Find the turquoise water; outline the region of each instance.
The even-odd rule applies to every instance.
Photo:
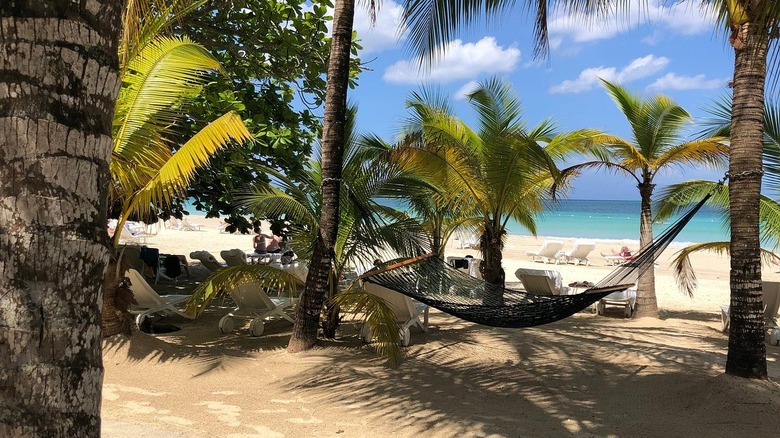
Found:
[[[560,200],[548,210],[537,216],[537,235],[549,237],[570,237],[618,240],[639,240],[639,223],[640,201],[590,200]],[[676,238],[675,242],[692,242],[729,241],[729,230],[724,228],[719,213],[705,206],[697,213]],[[530,233],[514,222],[510,222],[508,229],[509,234],[530,235]],[[654,234],[659,235],[677,218],[673,218],[666,223],[654,223]]]
[[[559,237],[616,240],[639,240],[639,221],[640,201],[594,200],[560,200],[546,211],[537,216],[537,235],[547,237]],[[705,206],[697,213],[676,238],[674,242],[694,242],[729,241],[728,229],[723,228],[719,212]],[[530,233],[514,221],[508,223],[508,233],[518,235],[530,235]],[[661,233],[677,218],[673,218],[666,223],[656,223],[653,230],[656,235]],[[195,210],[189,200],[185,207],[191,214],[200,215],[205,214]],[[388,199],[385,203],[396,208],[400,208],[400,203]]]

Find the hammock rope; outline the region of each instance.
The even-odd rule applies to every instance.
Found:
[[[622,264],[595,285],[578,294],[568,295],[537,295],[488,283],[456,269],[432,254],[415,257],[363,274],[359,279],[391,289],[451,315],[476,323],[495,327],[518,328],[542,325],[563,319],[583,310],[611,293],[623,291],[633,286],[641,274],[652,267],[661,254],[715,191],[714,189],[661,234],[649,245],[637,252],[634,258]]]

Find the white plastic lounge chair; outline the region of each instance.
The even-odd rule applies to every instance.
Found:
[[[540,249],[536,251],[527,251],[525,254],[532,257],[532,261],[540,261],[548,263],[554,262],[558,264],[558,254],[563,249],[564,243],[560,241],[546,240],[543,243]]]
[[[590,265],[590,261],[587,256],[595,249],[595,243],[591,241],[577,241],[569,252],[560,252],[558,259],[567,263],[573,263],[578,266],[581,263],[587,266]]]
[[[175,230],[181,230],[181,223],[177,218],[171,217],[165,222],[166,229],[167,228]]]
[[[124,224],[122,233],[120,237],[123,242],[128,243],[138,243],[145,244],[148,237],[152,237],[156,235],[156,233],[148,233],[146,227],[142,222],[136,222],[128,221]]]
[[[237,266],[244,265],[248,264],[247,259],[246,253],[239,249],[232,249],[230,250],[224,250],[220,252],[220,255],[225,262],[226,262],[227,266]]]
[[[196,223],[192,223],[188,221],[188,220],[185,216],[181,221],[181,225],[179,229],[185,231],[200,231],[202,225]]]
[[[244,283],[235,287],[230,291],[230,295],[236,305],[235,309],[220,319],[219,328],[222,333],[228,333],[235,330],[235,318],[250,319],[249,330],[253,336],[261,336],[264,331],[264,320],[273,317],[280,317],[290,322],[295,322],[284,310],[293,303],[290,297],[269,297],[258,285],[250,283]]]
[[[763,281],[763,294],[764,316],[766,327],[770,332],[770,344],[780,346],[780,327],[777,322],[778,311],[780,310],[780,282],[768,281]],[[722,326],[722,331],[726,332],[730,325],[730,318],[729,305],[721,306]]]
[[[637,292],[636,289],[628,289],[623,291],[611,293],[600,300],[596,305],[596,313],[599,315],[603,315],[607,305],[624,306],[624,316],[627,318],[631,318],[636,307],[636,296]]]
[[[461,230],[456,232],[455,238],[458,242],[458,248],[461,249],[469,248],[474,249],[479,249],[479,239],[477,235],[472,232],[468,231]]]
[[[194,316],[189,315],[175,307],[175,305],[187,301],[191,295],[166,295],[160,296],[148,283],[139,272],[134,269],[129,269],[126,274],[130,281],[130,288],[137,303],[128,309],[130,313],[136,315],[136,323],[140,326],[146,318],[153,314],[175,314],[188,319],[194,319]]]
[[[202,265],[210,271],[213,272],[223,267],[216,259],[214,256],[207,251],[195,251],[190,253],[190,258],[200,261]]]
[[[552,270],[543,270],[523,268],[519,268],[515,273],[516,277],[520,280],[526,292],[537,295],[564,295],[568,294],[568,287],[562,286],[562,277],[560,272]]]
[[[394,311],[396,320],[400,325],[399,332],[403,346],[408,346],[410,342],[411,336],[410,327],[415,326],[419,327],[423,332],[427,332],[428,328],[428,323],[429,309],[427,305],[413,300],[409,297],[392,290],[376,284],[368,282],[362,282],[362,287],[366,292],[381,298],[385,300]],[[364,342],[370,342],[373,336],[368,326],[364,324],[361,330],[361,336]],[[422,312],[423,320],[419,319]]]

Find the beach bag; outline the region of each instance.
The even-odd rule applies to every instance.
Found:
[[[164,271],[165,275],[171,278],[175,278],[181,275],[182,273],[180,262],[179,258],[171,255],[166,257],[163,262]]]
[[[282,254],[281,259],[281,263],[284,264],[291,264],[295,255],[293,251],[287,251]]]

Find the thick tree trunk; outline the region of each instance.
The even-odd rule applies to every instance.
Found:
[[[328,66],[325,111],[324,115],[322,141],[322,205],[320,215],[320,228],[301,301],[297,308],[294,328],[287,350],[293,353],[311,348],[316,343],[321,311],[328,288],[328,284],[338,229],[343,146],[344,146],[347,109],[347,94],[350,63],[350,56],[355,4],[354,0],[335,0],[331,50]]]
[[[659,314],[655,287],[654,268],[652,264],[639,277],[637,285],[637,302],[636,317],[649,317],[658,318]],[[655,185],[648,182],[644,182],[638,185],[641,198],[640,225],[640,248],[645,248],[653,243],[652,195]]]
[[[745,23],[739,30],[739,37],[744,46],[735,50],[735,65],[734,69],[729,181],[731,228],[730,252],[731,256],[730,284],[731,290],[730,310],[731,320],[726,368],[727,374],[750,378],[767,378],[766,351],[762,304],[760,248],[759,233],[759,199],[761,187],[764,94],[766,72],[767,38],[755,34],[755,27]]]
[[[482,275],[485,282],[501,286],[505,286],[505,273],[502,266],[503,252],[503,239],[504,230],[499,227],[495,227],[491,221],[485,221],[483,233],[480,239],[481,250],[483,259],[480,269]],[[485,304],[500,305],[503,303],[503,296],[485,296]]]
[[[0,371],[0,437],[28,437],[49,436],[78,437],[99,436],[102,375],[100,316],[101,289],[109,253],[106,219],[112,117],[119,85],[117,48],[122,2],[99,0],[87,2],[62,1],[2,0],[0,4]]]

